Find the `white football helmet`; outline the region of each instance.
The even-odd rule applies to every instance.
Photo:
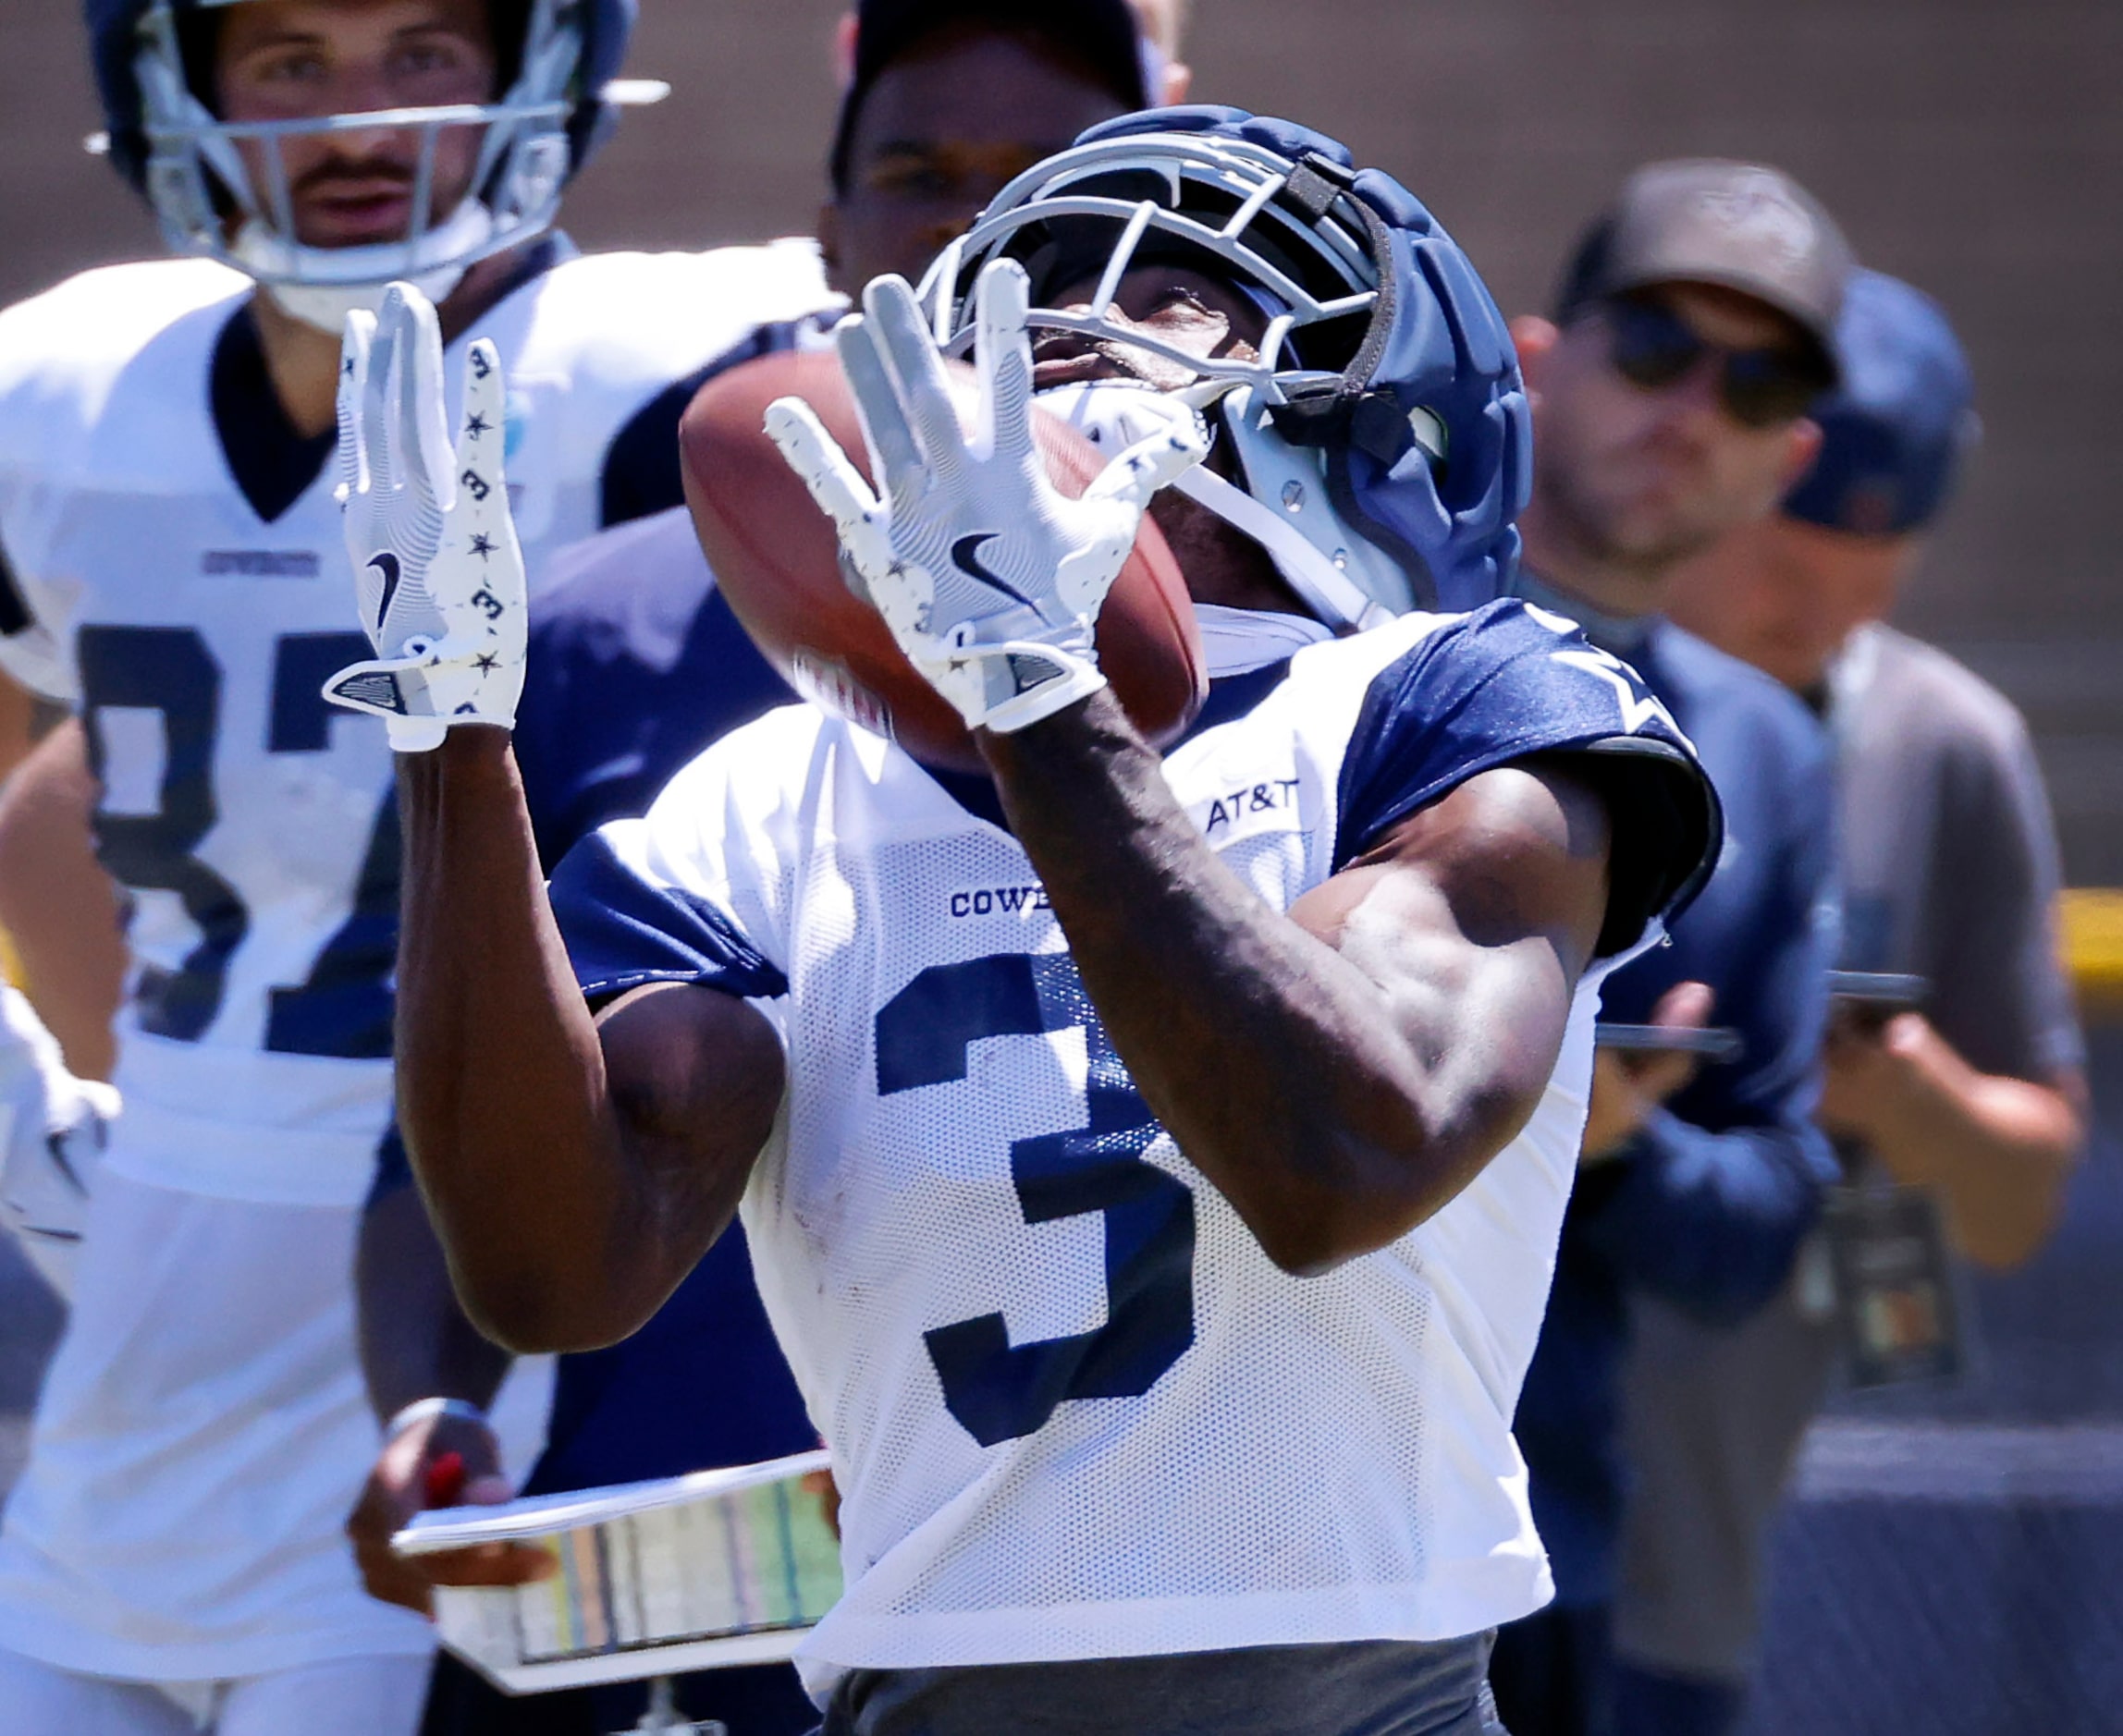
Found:
[[[311,119],[237,124],[219,119],[186,56],[187,18],[243,0],[88,0],[89,24],[107,124],[104,145],[117,166],[147,196],[173,251],[217,259],[269,285],[333,287],[413,280],[438,299],[437,279],[534,237],[552,225],[562,188],[609,127],[616,73],[632,31],[636,0],[489,0],[513,82],[497,100],[482,104],[332,115]],[[409,234],[398,242],[338,249],[305,246],[296,239],[282,144],[290,138],[378,128],[418,129],[422,141]],[[485,128],[471,192],[454,212],[434,210],[432,175],[436,141],[445,128]],[[263,143],[264,185],[258,185],[244,161],[243,143]]]

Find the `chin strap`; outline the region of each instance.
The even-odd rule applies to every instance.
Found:
[[[1201,465],[1174,480],[1171,486],[1258,544],[1302,601],[1322,621],[1338,631],[1366,630],[1392,618],[1392,612],[1367,593],[1274,510]]]
[[[1393,613],[1310,542],[1286,517],[1201,464],[1183,472],[1169,485],[1258,544],[1308,610],[1336,632],[1362,631],[1392,618]],[[1160,422],[1190,414],[1188,405],[1181,396],[1164,396],[1139,385],[1092,381],[1062,386],[1039,394],[1038,403],[1074,426],[1102,451],[1117,451],[1151,433]]]
[[[253,217],[242,226],[230,250],[238,265],[260,280],[261,287],[285,313],[338,339],[343,333],[348,314],[356,312],[379,313],[387,287],[393,280],[410,283],[432,303],[442,303],[463,278],[469,266],[456,263],[412,275],[401,270],[407,250],[399,245],[342,251],[349,264],[365,252],[377,254],[379,276],[375,281],[332,283],[288,280],[305,254],[318,251],[292,245],[261,219]],[[445,223],[422,237],[421,246],[434,254],[460,260],[473,254],[492,235],[496,222],[485,203],[468,197]]]

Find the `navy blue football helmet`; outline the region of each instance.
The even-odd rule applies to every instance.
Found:
[[[1196,373],[1198,383],[1177,395],[1204,412],[1235,459],[1236,485],[1202,466],[1172,485],[1258,542],[1307,607],[1337,630],[1351,630],[1416,607],[1467,610],[1503,593],[1520,545],[1515,521],[1530,488],[1531,424],[1511,336],[1488,290],[1463,252],[1413,195],[1380,170],[1356,170],[1345,147],[1306,128],[1227,108],[1191,107],[1135,114],[1100,126],[1011,184],[927,273],[921,291],[939,344],[960,355],[972,345],[971,287],[994,257],[1016,258],[1031,275],[1032,324],[1161,354]],[[1201,360],[1105,318],[1130,263],[1185,263],[1241,288],[1269,317],[1259,361]],[[1096,283],[1087,310],[1055,306],[1062,290]]]
[[[188,67],[184,30],[189,17],[243,0],[85,0],[86,16],[113,163],[148,198],[173,251],[215,258],[269,284],[324,286],[371,285],[458,271],[549,227],[564,184],[586,160],[614,118],[609,91],[633,28],[637,0],[528,0],[497,11],[497,25],[509,24],[503,62],[515,69],[510,87],[491,104],[389,111],[387,124],[424,134],[411,231],[399,242],[334,250],[304,246],[292,232],[289,190],[279,145],[287,137],[372,128],[386,117],[369,114],[244,125],[223,122]],[[472,192],[455,213],[431,209],[432,144],[441,128],[472,125],[485,128]],[[238,143],[263,141],[266,186],[254,185]]]

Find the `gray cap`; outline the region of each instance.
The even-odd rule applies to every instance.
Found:
[[[1558,310],[1565,317],[1588,301],[1658,284],[1689,282],[1721,286],[1745,294],[1787,315],[1815,342],[1833,373],[1841,375],[1835,332],[1847,286],[1856,263],[1839,226],[1815,199],[1788,176],[1764,165],[1716,159],[1686,159],[1648,165],[1630,177],[1614,206],[1587,233],[1565,276]]]

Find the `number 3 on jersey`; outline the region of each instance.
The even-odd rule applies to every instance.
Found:
[[[139,1023],[145,1032],[179,1041],[199,1042],[220,1011],[229,960],[250,931],[250,915],[236,889],[196,853],[219,821],[213,762],[220,726],[222,671],[202,635],[191,627],[91,625],[80,630],[78,644],[92,771],[107,785],[110,713],[129,710],[159,713],[164,746],[161,779],[153,813],[117,813],[101,807],[95,817],[99,857],[116,880],[129,889],[174,892],[201,937],[178,970],[143,969],[133,990]],[[394,948],[399,846],[395,793],[386,797],[359,872],[352,912],[318,956],[303,985],[272,990],[264,1046],[274,1052],[372,1058],[388,1056],[390,1005],[386,984]],[[368,641],[357,632],[283,635],[276,643],[267,752],[316,752],[327,747],[330,715],[318,690],[332,669],[368,654]]]
[[[876,1033],[879,1095],[966,1081],[968,1053],[974,1041],[1082,1030],[1088,1052],[1087,1126],[1017,1141],[1010,1148],[1011,1171],[1025,1220],[1034,1225],[1098,1212],[1104,1219],[1108,1318],[1102,1326],[1065,1338],[1012,1346],[1000,1311],[929,1330],[924,1337],[951,1415],[984,1447],[1033,1434],[1068,1400],[1141,1397],[1186,1352],[1194,1339],[1192,1266],[1196,1235],[1193,1194],[1185,1185],[1141,1158],[1160,1131],[1111,1046],[1067,956],[998,955],[923,971],[877,1015]]]

